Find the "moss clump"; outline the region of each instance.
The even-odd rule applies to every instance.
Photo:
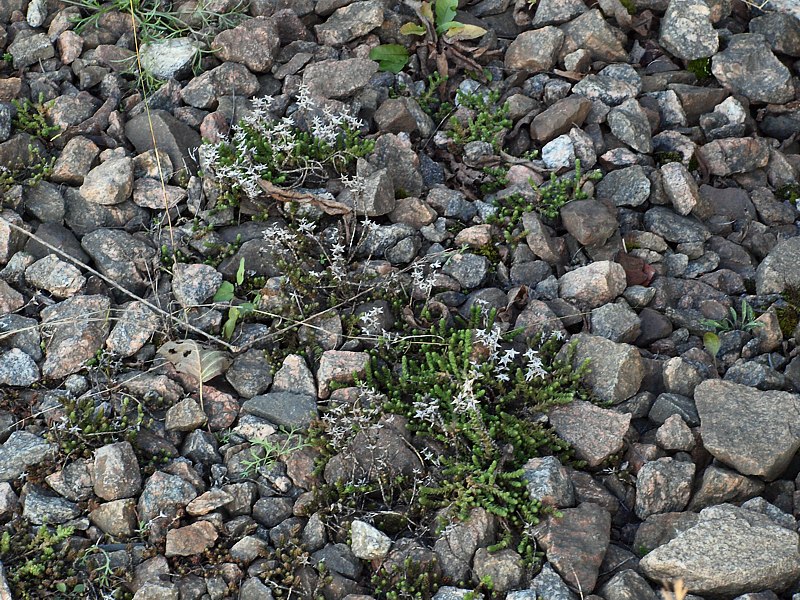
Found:
[[[781,331],[785,337],[791,337],[800,322],[800,287],[790,286],[780,295],[785,302],[783,306],[776,306],[776,313]]]
[[[688,61],[686,65],[686,70],[695,75],[700,82],[712,76],[711,65],[711,60],[709,56],[705,58],[701,58]]]

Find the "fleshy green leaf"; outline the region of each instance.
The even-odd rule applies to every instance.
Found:
[[[457,41],[477,39],[487,33],[486,29],[475,25],[456,23],[458,22],[452,22],[457,26],[448,28],[445,33],[445,38],[449,41]]]
[[[370,52],[369,57],[379,63],[379,67],[381,71],[388,71],[394,73],[398,73],[405,67],[408,62],[409,56],[408,50],[404,47],[398,44],[385,44],[373,48]]]
[[[715,358],[720,349],[721,345],[720,339],[716,333],[710,332],[706,332],[703,337],[704,347],[713,355],[711,356]]]
[[[422,36],[426,34],[426,29],[422,26],[415,23],[410,22],[403,25],[400,29],[400,33],[404,35],[417,35]],[[380,48],[384,48],[388,46],[396,46],[393,44],[386,44],[388,45],[378,46],[372,50],[370,56],[372,56],[372,53]]]
[[[244,257],[241,257],[238,269],[237,268],[236,279],[237,285],[241,286],[244,282],[245,268],[245,261]]]
[[[453,21],[458,5],[458,0],[435,0],[435,7],[437,31],[443,31],[443,24]]]
[[[231,300],[234,296],[234,285],[227,281],[223,281],[215,294],[213,298],[213,302],[227,302]]]

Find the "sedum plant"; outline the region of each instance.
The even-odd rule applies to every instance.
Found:
[[[321,105],[311,95],[307,87],[301,86],[297,101],[299,108],[293,115],[277,119],[269,111],[274,99],[268,97],[253,99],[251,113],[233,126],[231,139],[217,144],[206,144],[201,148],[203,159],[217,179],[235,192],[241,192],[252,198],[259,196],[265,190],[259,182],[264,181],[284,187],[324,184],[329,176],[345,174],[356,159],[372,151],[375,142],[363,137],[359,128],[364,124],[359,119],[328,105]]]

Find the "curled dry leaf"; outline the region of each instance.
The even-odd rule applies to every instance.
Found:
[[[281,202],[296,202],[300,204],[311,204],[317,207],[327,214],[334,216],[345,215],[351,213],[351,208],[344,204],[336,201],[332,199],[306,192],[302,192],[281,188],[268,181],[263,180],[259,180],[258,185],[272,198]]]
[[[192,339],[181,342],[167,342],[160,347],[157,353],[173,364],[178,371],[196,378],[199,382],[204,383],[225,372],[230,365],[232,361],[228,354],[222,351],[207,349]]]

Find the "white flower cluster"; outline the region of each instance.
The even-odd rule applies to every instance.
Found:
[[[385,399],[376,391],[362,385],[359,389],[359,395],[354,403],[332,403],[326,412],[322,415],[321,420],[325,426],[329,441],[333,449],[338,452],[345,448],[355,435],[360,431],[372,427],[381,427],[377,422],[380,416],[382,405]]]
[[[218,179],[237,185],[251,198],[258,196],[262,191],[257,182],[270,170],[293,174],[300,183],[311,172],[321,171],[321,165],[312,159],[301,165],[295,161],[307,161],[306,157],[295,156],[302,130],[291,115],[277,120],[269,111],[275,101],[272,97],[252,98],[250,112],[231,128],[231,141],[204,145],[201,149],[204,164],[209,165]],[[330,145],[335,145],[343,131],[361,128],[364,124],[361,120],[346,113],[337,111],[328,104],[319,104],[311,95],[307,86],[301,85],[297,98],[298,108],[307,114],[314,113],[308,125],[310,134],[318,140]],[[274,164],[265,164],[257,157],[255,135],[268,140]],[[232,148],[232,162],[224,165],[220,162],[223,146]]]

